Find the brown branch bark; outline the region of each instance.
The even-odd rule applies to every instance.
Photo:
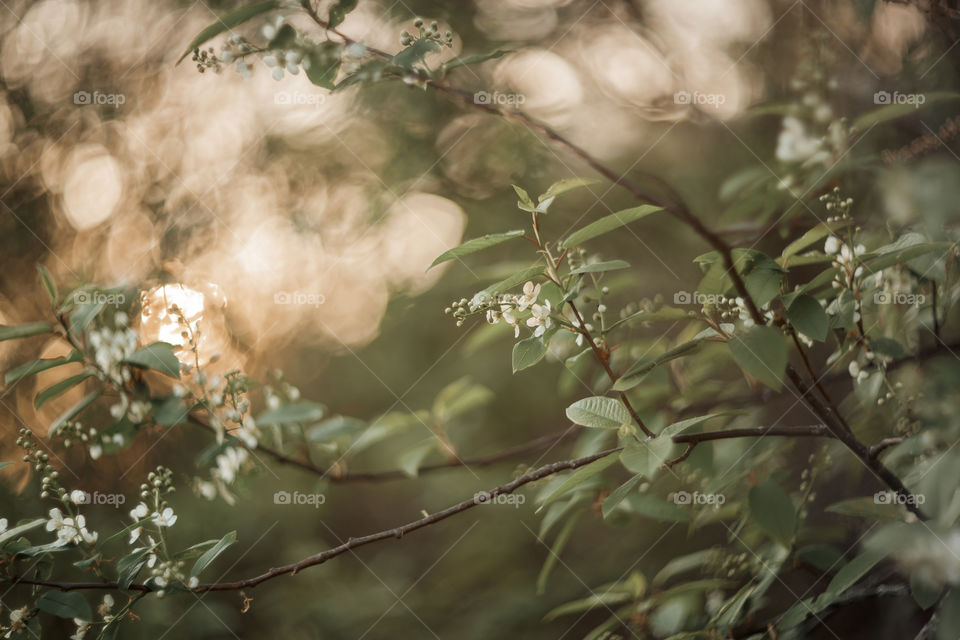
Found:
[[[442,510],[401,526],[356,538],[351,538],[342,544],[294,563],[270,569],[262,574],[238,581],[202,584],[191,591],[197,593],[204,592],[237,590],[255,587],[261,583],[286,574],[294,574],[304,569],[321,564],[337,556],[362,546],[393,538],[399,539],[405,535],[486,503],[500,495],[508,494],[525,485],[560,472],[579,468],[618,452],[621,448],[615,448],[579,458],[551,463],[520,476],[512,481],[494,488]],[[66,591],[92,589],[119,590],[117,582],[86,582],[78,583],[46,581],[12,575],[3,580],[10,583],[45,586]],[[138,591],[156,591],[155,587],[144,584],[132,584],[127,589]]]

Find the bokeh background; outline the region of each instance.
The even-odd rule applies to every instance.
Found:
[[[281,368],[287,381],[334,413],[373,420],[387,412],[426,409],[443,386],[466,375],[493,392],[491,402],[456,425],[450,436],[465,457],[484,454],[568,427],[562,409],[586,390],[562,371],[559,352],[543,367],[510,376],[510,337],[475,323],[458,329],[442,310],[531,258],[517,247],[426,271],[434,257],[463,239],[523,225],[511,183],[537,194],[558,178],[590,174],[577,160],[522,127],[396,82],[330,94],[296,75],[277,83],[261,65],[246,80],[229,68],[219,75],[174,63],[191,37],[236,2],[148,0],[1,0],[0,22],[0,324],[43,318],[47,307],[35,273],[42,262],[65,287],[85,282],[132,286],[150,296],[160,288],[203,317],[206,353],[257,378]],[[454,32],[454,47],[428,62],[505,47],[515,53],[450,75],[452,85],[522,97],[521,108],[628,175],[652,172],[674,183],[699,215],[719,227],[764,225],[774,211],[738,210],[723,199],[722,184],[735,171],[752,166],[775,176],[782,209],[789,209],[796,162],[782,151],[785,104],[821,108],[809,136],[827,136],[830,124],[875,108],[873,93],[881,89],[944,91],[955,85],[954,34],[907,3],[858,1],[704,0],[493,0],[453,2],[362,0],[340,30],[379,48],[396,52],[400,33],[421,15]],[[139,610],[144,620],[125,629],[123,637],[219,638],[580,637],[605,614],[542,622],[545,612],[623,574],[627,558],[649,577],[685,544],[680,531],[646,519],[604,525],[599,516],[583,519],[544,595],[535,594],[536,577],[549,551],[536,537],[540,520],[527,505],[478,509],[395,542],[375,545],[255,589],[246,614],[238,594],[178,597]],[[209,440],[184,429],[93,465],[75,452],[64,459],[87,486],[130,491],[156,463],[175,459],[181,484],[174,535],[189,543],[236,528],[241,542],[215,564],[210,576],[243,577],[314,553],[346,539],[406,522],[508,480],[519,467],[562,458],[590,445],[579,442],[485,469],[448,471],[378,484],[325,485],[283,468],[265,469],[246,482],[234,505],[203,500],[188,491],[194,458]],[[948,140],[914,159],[848,178],[848,185],[881,184],[864,192],[860,214],[907,223],[948,219],[959,188],[957,159]],[[625,258],[643,275],[619,296],[623,305],[692,288],[700,272],[690,259],[708,249],[669,219],[649,219],[636,234],[623,233],[605,246],[606,258]],[[624,194],[601,182],[564,199],[544,223],[558,238],[577,224],[632,204]],[[0,414],[6,455],[17,427],[43,428],[63,406],[33,410],[33,393],[50,381],[42,378],[2,392]],[[863,154],[895,149],[943,123],[951,107],[935,106],[861,142]],[[63,344],[0,343],[0,363],[6,368],[36,355],[60,355]],[[328,498],[319,509],[273,504],[276,490],[320,491]],[[7,470],[3,516],[26,516],[17,493],[26,480]],[[381,446],[356,463],[360,469],[396,469],[395,451]],[[680,93],[723,96],[721,104],[683,104]],[[797,205],[786,221],[809,226],[811,213]],[[119,524],[127,511],[104,508],[100,517]],[[277,304],[288,293],[317,303]],[[758,248],[777,247],[784,240],[770,233]],[[290,23],[311,30],[303,15],[289,12]]]

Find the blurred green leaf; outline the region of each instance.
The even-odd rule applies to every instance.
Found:
[[[786,545],[793,539],[796,523],[796,511],[790,496],[778,485],[770,480],[752,487],[749,492],[748,501],[751,517],[763,530],[775,539]]]
[[[780,332],[770,326],[757,325],[750,328],[742,334],[731,338],[728,343],[735,362],[745,371],[758,380],[776,391],[781,390],[788,356],[788,349]]]
[[[205,43],[219,34],[234,28],[259,15],[278,8],[279,4],[278,0],[268,0],[263,2],[242,6],[226,13],[201,31],[191,42],[177,61],[177,65],[188,55]]]
[[[495,234],[489,234],[469,240],[458,246],[443,253],[434,260],[428,269],[446,261],[474,253],[502,243],[514,238],[521,237],[525,234],[523,230],[514,230],[503,233]]]
[[[139,367],[158,371],[176,379],[180,379],[180,363],[173,351],[174,346],[165,342],[155,342],[139,349],[125,359],[126,363]]]
[[[8,326],[9,325],[0,325],[0,341],[23,338],[32,336],[52,333],[53,326],[46,322],[34,322],[25,324]]]

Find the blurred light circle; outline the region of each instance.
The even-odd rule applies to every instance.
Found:
[[[63,197],[64,211],[71,225],[78,231],[88,230],[109,219],[116,209],[123,193],[123,179],[119,165],[105,149],[99,153],[84,153],[82,149],[74,153],[73,165],[68,169],[63,187]]]

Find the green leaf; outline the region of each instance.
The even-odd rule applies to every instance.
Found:
[[[910,576],[910,587],[912,596],[917,603],[923,610],[927,610],[937,602],[943,590],[943,585],[935,583],[925,578],[920,570],[914,570]]]
[[[202,45],[219,34],[236,27],[256,16],[277,8],[280,3],[276,0],[265,1],[239,7],[227,13],[201,31],[191,42],[185,51],[177,61],[177,65],[189,54]]]
[[[516,185],[512,185],[513,188],[520,200],[518,203],[518,207],[527,211],[532,211],[536,209],[536,206],[526,190]]]
[[[823,572],[828,572],[841,563],[843,559],[843,554],[837,549],[829,545],[824,545],[811,545],[805,546],[797,550],[797,557],[798,559],[811,565]]]
[[[23,338],[38,335],[52,333],[53,328],[51,324],[46,322],[33,322],[19,325],[0,325],[0,341]]]
[[[41,281],[47,294],[52,306],[56,308],[59,299],[58,290],[56,284],[51,275],[45,266],[39,263],[37,266],[41,279]]]
[[[0,535],[0,545],[2,545],[9,541],[17,538],[22,534],[39,526],[46,523],[46,519],[42,518],[38,519],[32,520],[7,530]]]
[[[469,377],[463,377],[444,387],[437,395],[432,406],[432,412],[438,420],[445,423],[455,418],[478,408],[490,402],[494,396],[493,392],[485,386],[473,383]]]
[[[652,585],[657,586],[661,586],[671,578],[683,573],[705,566],[722,559],[724,554],[722,550],[714,548],[698,551],[682,556],[672,558],[666,564],[654,577]]]
[[[430,53],[440,50],[441,46],[435,41],[424,38],[420,38],[391,58],[392,64],[408,70],[413,70],[416,64],[425,64],[425,56]]]
[[[568,249],[576,246],[582,243],[636,221],[658,211],[663,208],[651,205],[643,205],[613,213],[597,220],[574,232],[562,243],[562,247]]]
[[[661,522],[689,522],[693,519],[690,510],[680,506],[672,501],[668,501],[658,496],[646,493],[635,493],[630,495],[622,502],[621,507],[623,511]]]
[[[470,240],[458,246],[443,253],[433,261],[428,269],[446,261],[474,253],[502,243],[514,238],[522,237],[524,234],[523,230],[514,230],[503,233],[495,234],[489,234],[476,238]]]
[[[513,50],[498,49],[491,52],[455,58],[447,62],[442,65],[442,70],[444,74],[458,67],[463,66],[481,63],[493,59],[497,59],[513,52]]]
[[[571,474],[543,499],[537,510],[538,513],[547,505],[580,486],[618,461],[618,457],[614,455],[609,455],[593,462],[577,470]]]
[[[917,113],[920,108],[940,102],[960,99],[960,94],[953,92],[940,91],[923,93],[924,99],[923,104],[897,103],[887,103],[860,116],[852,124],[851,131],[855,133],[862,132],[872,126],[907,115]],[[878,94],[886,93],[889,99],[893,96],[888,92],[878,92]]]
[[[69,377],[45,389],[36,395],[34,404],[36,409],[40,409],[46,402],[93,376],[92,372],[87,371],[77,375]]]
[[[146,563],[150,548],[142,548],[119,559],[116,564],[116,568],[118,575],[118,585],[120,589],[127,589],[134,580],[142,568]]]
[[[948,591],[941,602],[938,608],[940,617],[936,631],[936,640],[955,640],[960,637],[960,589],[954,588]]]
[[[634,423],[631,416],[622,403],[618,399],[600,396],[595,396],[582,399],[575,402],[566,409],[566,417],[576,424],[587,427],[606,429],[617,429],[622,425]]]
[[[825,593],[820,596],[819,601],[826,603],[831,602],[838,596],[858,582],[863,577],[875,566],[889,554],[885,551],[871,549],[864,552],[854,558],[836,573],[827,587]]]
[[[502,294],[519,285],[535,279],[543,275],[545,267],[541,264],[523,270],[489,286],[477,295],[488,296],[495,294]]]
[[[138,350],[126,358],[125,362],[132,365],[158,371],[174,378],[180,379],[180,363],[173,351],[174,346],[165,342],[155,342]]]
[[[165,426],[172,426],[185,423],[188,412],[187,408],[181,399],[173,395],[161,399],[153,400],[153,419],[158,425]]]
[[[625,482],[612,492],[609,495],[604,501],[602,505],[602,514],[603,518],[607,518],[622,501],[626,499],[644,477],[644,474],[638,473]]]
[[[93,618],[91,609],[85,598],[79,592],[71,591],[50,590],[43,593],[36,601],[36,606],[41,610],[61,618],[70,619],[76,618],[90,622]]]
[[[102,390],[95,390],[87,395],[56,418],[50,426],[49,431],[49,435],[54,435],[63,425],[76,417],[102,394]]]
[[[786,312],[788,319],[796,330],[813,339],[822,342],[828,336],[829,325],[827,317],[819,302],[811,296],[802,294],[793,299]]]
[[[331,90],[335,89],[334,83],[342,61],[342,44],[326,41],[316,46],[312,47],[308,53],[308,57],[311,67],[304,72],[312,84]]]
[[[544,340],[540,337],[531,337],[520,341],[515,344],[512,351],[512,372],[516,373],[537,364],[547,354],[547,346]]]
[[[768,481],[750,488],[748,500],[751,515],[754,521],[767,533],[775,539],[787,545],[794,535],[796,517],[795,508],[789,495],[782,488],[772,481]]]
[[[98,302],[94,303],[83,303],[75,305],[70,314],[70,326],[73,333],[78,335],[83,333],[94,318],[102,311],[105,306],[103,302]]]
[[[320,420],[325,415],[325,407],[317,403],[305,401],[285,405],[264,412],[254,421],[258,424],[273,425],[315,422]]]
[[[742,334],[731,339],[728,343],[735,362],[746,372],[764,384],[777,391],[781,390],[788,357],[788,349],[781,334],[777,330],[765,325],[755,325]]]
[[[215,558],[226,549],[237,541],[237,536],[235,531],[231,531],[223,536],[216,544],[205,552],[198,558],[190,572],[191,577],[197,576],[212,563]]]
[[[668,460],[675,445],[669,438],[662,438],[658,437],[642,442],[630,441],[624,448],[620,455],[620,460],[626,469],[636,474],[640,474],[650,480],[654,477],[663,463]]]
[[[560,532],[554,542],[539,574],[536,585],[536,593],[541,596],[545,591],[549,576],[559,559],[560,555],[570,538],[583,512],[581,511],[575,514],[566,521]]]
[[[639,361],[630,367],[613,385],[613,389],[619,391],[625,391],[638,385],[646,375],[656,367],[689,354],[696,350],[701,344],[702,340],[694,340],[682,344],[656,357]]]
[[[686,419],[670,424],[659,432],[658,438],[671,438],[687,430],[714,418],[723,416],[744,415],[746,412],[739,410],[730,410],[728,411],[722,411]]]
[[[826,511],[843,515],[866,518],[877,520],[902,521],[901,507],[891,502],[879,501],[873,496],[847,499],[827,506]]]
[[[16,367],[8,371],[5,375],[4,379],[5,385],[10,385],[26,378],[47,370],[67,364],[79,362],[83,359],[82,354],[78,351],[74,351],[68,356],[64,357],[36,360]]]
[[[407,476],[412,478],[418,476],[418,471],[423,461],[436,447],[436,441],[432,436],[427,442],[402,453],[398,459],[398,466]]]
[[[782,252],[780,260],[781,266],[786,267],[789,258],[797,254],[804,249],[823,239],[837,229],[849,223],[845,221],[841,220],[827,223],[820,223],[806,232],[799,238],[790,243]]]
[[[611,260],[613,261],[599,262],[585,265],[574,269],[570,271],[570,275],[590,273],[597,273],[625,269],[630,267],[629,263],[622,260]]]
[[[542,194],[538,198],[538,202],[542,203],[547,200],[554,198],[574,190],[592,184],[598,183],[599,179],[585,178],[576,178],[576,177],[558,181],[553,184]]]

